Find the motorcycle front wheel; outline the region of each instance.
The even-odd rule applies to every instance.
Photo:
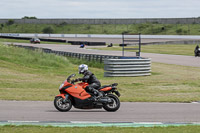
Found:
[[[117,96],[113,95],[114,94],[110,94],[106,96],[109,97],[112,101],[112,103],[108,103],[103,106],[103,107],[106,111],[113,112],[118,110],[120,106],[120,102]]]
[[[63,99],[62,97],[55,97],[54,101],[54,105],[56,109],[62,112],[66,112],[70,110],[72,107],[72,103],[70,99],[68,99],[64,104]]]

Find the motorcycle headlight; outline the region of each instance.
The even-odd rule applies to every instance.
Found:
[[[64,85],[64,83],[62,83],[59,88],[60,90]]]

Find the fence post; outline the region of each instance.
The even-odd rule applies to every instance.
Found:
[[[102,63],[102,56],[100,56],[100,63]]]
[[[80,60],[80,54],[79,52],[78,57]]]
[[[89,60],[88,58],[89,62],[91,59],[91,55],[89,55]]]

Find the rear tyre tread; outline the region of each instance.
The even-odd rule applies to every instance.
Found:
[[[114,99],[117,105],[115,108],[111,108],[107,105],[109,104],[105,104],[103,107],[106,111],[113,112],[117,111],[118,110],[120,106],[120,102],[117,96],[113,95],[114,94],[109,94],[108,97],[111,97],[109,98]]]

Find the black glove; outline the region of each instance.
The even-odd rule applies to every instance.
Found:
[[[71,84],[74,84],[75,80],[71,80]]]
[[[74,82],[78,82],[80,80],[76,79],[75,78]]]
[[[75,82],[81,81],[81,78],[76,78],[78,79],[72,80]]]
[[[82,78],[78,78],[78,81],[82,81]]]

